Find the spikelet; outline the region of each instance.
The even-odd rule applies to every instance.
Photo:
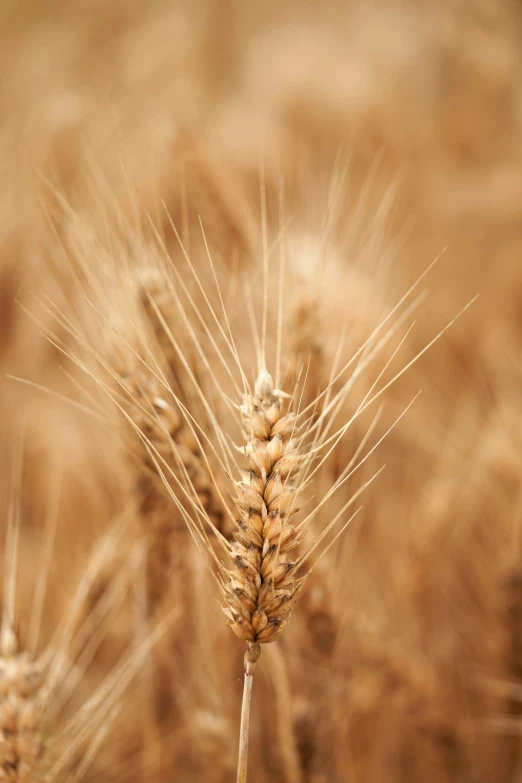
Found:
[[[237,637],[250,643],[248,655],[254,664],[260,652],[259,644],[274,642],[286,626],[304,580],[295,577],[295,564],[287,556],[299,544],[299,534],[290,521],[297,509],[295,501],[297,490],[290,482],[301,462],[293,437],[296,422],[294,412],[284,412],[284,394],[274,388],[272,378],[264,369],[258,376],[253,395],[246,394],[241,409],[245,442],[244,450],[248,466],[241,481],[237,485],[236,503],[240,513],[234,547],[234,567],[226,572],[222,587],[223,596],[226,602],[225,612],[229,625]]]
[[[25,652],[20,652],[15,634],[9,627],[4,627],[1,632],[0,645],[0,780],[12,783],[37,783],[43,779],[40,773],[40,764],[43,753],[43,747],[40,730],[41,702],[44,691],[42,685],[42,673]]]

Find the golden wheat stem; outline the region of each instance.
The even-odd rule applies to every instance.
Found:
[[[249,642],[247,651],[245,654],[245,669],[243,695],[241,717],[237,777],[237,783],[247,783],[248,748],[252,690],[255,666],[260,654],[260,644]]]
[[[240,733],[239,750],[237,776],[237,783],[247,783],[247,777],[248,749],[251,698],[253,682],[253,672],[249,673],[245,671],[244,680],[243,700],[242,705]]]

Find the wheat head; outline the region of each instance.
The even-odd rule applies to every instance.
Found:
[[[41,702],[44,691],[41,670],[30,658],[26,652],[18,650],[17,637],[7,624],[2,630],[0,640],[0,780],[12,783],[38,783],[41,779],[39,768],[43,750],[40,725],[41,711]]]
[[[296,422],[295,412],[284,412],[284,393],[274,388],[272,376],[264,369],[259,374],[252,394],[247,394],[241,407],[245,442],[244,451],[248,467],[237,485],[236,503],[240,514],[235,535],[233,567],[223,573],[222,593],[227,605],[224,609],[229,625],[237,637],[249,642],[246,663],[255,663],[260,652],[259,644],[274,642],[286,626],[303,581],[295,577],[295,564],[287,556],[299,543],[299,533],[290,521],[297,510],[296,501],[297,488],[289,483],[301,464],[302,460],[293,438]]]

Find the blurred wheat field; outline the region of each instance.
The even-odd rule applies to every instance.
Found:
[[[227,629],[213,578],[184,518],[195,509],[182,487],[191,487],[201,516],[210,519],[212,552],[232,533],[225,505],[230,489],[216,455],[239,441],[233,413],[216,390],[215,382],[233,399],[232,378],[213,346],[225,353],[228,325],[250,384],[257,374],[252,320],[262,329],[264,268],[269,268],[268,356],[281,354],[282,384],[305,409],[387,317],[394,330],[345,398],[335,380],[340,427],[367,397],[413,363],[351,426],[303,494],[303,516],[318,497],[329,497],[309,530],[310,542],[383,465],[387,466],[361,496],[362,510],[310,574],[284,635],[264,648],[256,670],[250,730],[250,783],[424,782],[515,783],[522,779],[522,575],[519,357],[522,346],[522,14],[515,0],[297,2],[61,0],[5,0],[0,10],[0,328],[2,624],[0,643],[0,781],[235,781],[245,645]],[[327,494],[354,458],[369,455],[333,498]],[[277,315],[281,291],[284,341],[278,346]],[[480,297],[435,341],[438,334],[479,293]],[[219,442],[214,421],[228,434]]]

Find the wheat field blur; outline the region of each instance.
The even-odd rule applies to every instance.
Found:
[[[210,576],[182,517],[128,420],[134,419],[168,461],[162,436],[166,432],[208,515],[227,537],[227,520],[194,440],[173,411],[155,402],[162,429],[130,401],[161,396],[133,341],[139,331],[193,415],[203,415],[158,320],[160,310],[176,336],[183,331],[172,308],[167,255],[189,288],[193,283],[183,249],[207,290],[215,293],[206,242],[241,346],[252,340],[241,309],[247,290],[254,300],[263,253],[285,253],[285,364],[288,382],[301,389],[303,366],[312,386],[327,382],[336,355],[346,362],[439,254],[421,287],[426,293],[354,394],[362,399],[386,362],[404,367],[479,293],[479,299],[387,390],[379,420],[356,421],[320,481],[338,478],[369,428],[376,443],[421,389],[413,405],[362,466],[359,483],[387,464],[364,496],[362,512],[312,573],[285,634],[263,653],[254,690],[249,771],[250,783],[450,783],[515,783],[522,780],[522,421],[520,407],[522,318],[522,9],[516,0],[351,0],[347,2],[178,0],[3,0],[0,10],[0,476],[4,614],[15,584],[14,626],[20,647],[37,653],[52,642],[98,541],[124,517],[130,520],[84,592],[74,623],[84,628],[66,679],[74,684],[46,722],[40,754],[50,757],[44,772],[24,771],[3,751],[13,730],[0,725],[0,781],[215,782],[235,781],[243,648],[226,627]],[[165,617],[169,620],[120,691],[111,674]],[[80,712],[95,693],[116,693],[105,712]],[[203,389],[209,370],[189,344],[186,356]],[[41,628],[34,634],[35,595],[41,596]],[[19,522],[16,567],[13,574],[13,518]],[[192,286],[196,310],[205,307],[199,287]],[[101,376],[120,406],[98,387]],[[47,589],[37,577],[45,562]]]

